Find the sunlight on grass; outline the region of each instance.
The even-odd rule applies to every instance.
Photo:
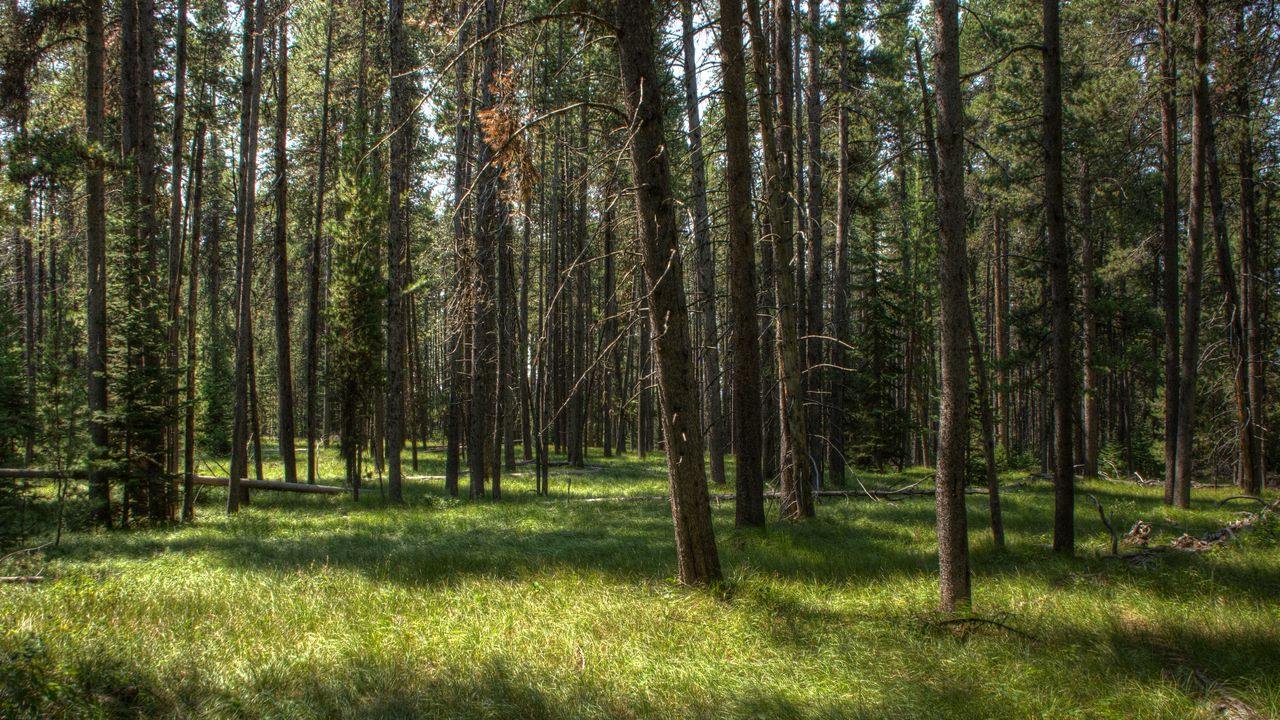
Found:
[[[173,529],[76,533],[46,557],[49,583],[0,587],[0,716],[604,718],[1213,717],[1216,699],[1187,679],[1194,670],[1206,673],[1261,713],[1280,713],[1280,545],[1261,530],[1239,543],[1200,555],[1171,554],[1147,569],[1104,557],[1110,546],[1090,502],[1078,507],[1079,559],[1067,561],[1048,552],[1051,489],[1046,482],[1008,475],[1005,509],[1010,551],[997,555],[990,544],[984,497],[969,497],[977,614],[1007,626],[946,624],[937,613],[932,501],[924,496],[893,503],[839,498],[822,503],[817,521],[753,531],[734,530],[732,501],[715,505],[716,531],[728,579],[720,588],[696,592],[676,586],[669,511],[663,501],[579,502],[584,497],[662,495],[666,481],[662,461],[594,458],[585,472],[554,467],[551,498],[534,497],[531,478],[507,477],[505,500],[472,502],[444,497],[441,480],[410,480],[404,508],[386,508],[372,489],[357,506],[349,498],[255,494],[251,508],[230,519],[221,512],[222,490],[205,488],[196,524]],[[1122,530],[1139,518],[1155,525],[1157,543],[1222,525],[1236,508],[1212,508],[1228,491],[1199,490],[1193,512],[1165,509],[1155,488],[1087,482]],[[416,475],[441,474],[442,458],[423,455]],[[879,488],[902,482],[902,477],[864,478]]]

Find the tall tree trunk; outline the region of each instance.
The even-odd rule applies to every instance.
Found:
[[[1165,328],[1164,373],[1165,502],[1173,505],[1175,484],[1180,381],[1179,374],[1179,306],[1178,283],[1179,270],[1178,205],[1178,142],[1176,96],[1177,77],[1174,32],[1176,0],[1157,0],[1161,55],[1161,87],[1159,100],[1161,123],[1162,220],[1161,228],[1163,255],[1162,295]]]
[[[109,527],[112,522],[110,502],[110,482],[104,465],[108,451],[107,413],[108,409],[107,381],[106,268],[106,224],[104,143],[105,109],[104,89],[105,55],[103,0],[88,0],[86,4],[85,33],[86,78],[85,85],[86,144],[94,150],[86,160],[86,247],[87,277],[86,326],[87,348],[86,354],[88,418],[90,445],[88,456],[90,493],[96,521]]]
[[[987,484],[991,528],[994,546],[998,549],[1005,548],[1005,541],[998,476],[995,454],[995,437],[994,418],[991,406],[989,383],[982,342],[978,334],[976,320],[970,305],[969,318],[970,341],[975,374],[977,378],[977,392],[982,432],[983,459]]]
[[[318,475],[318,462],[316,442],[320,320],[322,237],[328,154],[331,80],[331,62],[333,46],[333,0],[328,0],[325,25],[326,34],[322,88],[320,133],[318,140],[319,152],[310,254],[305,378],[307,402],[306,431],[307,445],[307,482],[315,485]]]
[[[1071,323],[1070,252],[1066,229],[1063,191],[1061,59],[1059,0],[1043,0],[1043,111],[1044,115],[1043,144],[1045,171],[1044,196],[1045,220],[1047,228],[1052,311],[1052,335],[1055,467],[1054,472],[1055,500],[1053,549],[1068,556],[1074,552],[1074,456],[1072,440],[1074,393],[1074,370],[1071,351]]]
[[[497,254],[506,224],[506,215],[501,194],[501,175],[488,137],[481,144],[478,159],[479,173],[476,190],[475,254],[474,290],[470,431],[468,437],[468,454],[471,498],[484,497],[486,484],[493,476],[493,445],[498,393],[497,380]],[[498,71],[498,47],[494,31],[500,23],[497,0],[485,0],[484,25],[482,31],[484,64],[481,79],[481,112],[493,109],[496,103],[494,87]]]
[[[405,25],[403,0],[389,0],[388,31],[390,46],[391,131],[388,230],[386,443],[389,500],[394,503],[402,503],[402,482],[401,453],[404,442],[405,343],[404,294],[408,286],[408,260],[409,210],[408,205],[409,173],[416,131],[413,119],[413,86],[415,81]]]
[[[186,339],[187,343],[186,366],[186,401],[184,431],[184,484],[182,518],[185,523],[194,520],[195,439],[197,332],[197,313],[200,248],[203,217],[203,204],[205,128],[202,122],[198,122],[196,128],[195,150],[192,160],[194,175],[194,188],[192,193],[191,228],[188,268],[188,293],[186,309]]]
[[[965,458],[968,442],[968,340],[967,253],[965,235],[964,158],[963,130],[964,116],[960,74],[958,7],[956,0],[936,0],[936,76],[938,119],[939,191],[937,196],[939,228],[940,308],[939,352],[942,378],[936,482],[937,527],[940,573],[940,607],[946,613],[968,606],[970,599],[970,573],[964,488]]]
[[[807,133],[806,145],[808,154],[806,213],[807,258],[805,290],[807,294],[806,305],[807,359],[805,364],[806,398],[809,407],[807,421],[810,448],[812,455],[811,466],[817,467],[825,454],[816,450],[821,435],[826,379],[830,373],[823,368],[824,327],[823,316],[823,209],[821,155],[822,151],[820,37],[821,27],[820,0],[808,0],[808,85],[806,95]],[[821,480],[821,469],[815,471],[815,484]]]
[[[728,442],[723,413],[718,344],[718,325],[715,298],[715,261],[711,241],[706,192],[706,172],[704,159],[697,76],[698,68],[695,49],[692,0],[682,0],[684,79],[686,93],[686,112],[689,128],[690,155],[694,211],[693,224],[697,261],[697,284],[702,326],[700,356],[704,378],[703,389],[705,422],[710,428],[710,468],[712,481],[718,485],[726,482],[724,459]]]
[[[845,485],[846,379],[850,360],[845,344],[850,336],[850,327],[848,290],[850,281],[849,258],[849,241],[852,219],[850,176],[849,136],[850,114],[845,94],[852,90],[850,80],[849,38],[859,30],[863,10],[860,1],[855,5],[856,20],[851,33],[845,0],[838,0],[838,23],[841,34],[839,61],[840,98],[838,111],[837,186],[837,220],[833,267],[832,318],[832,333],[836,339],[832,346],[832,370],[830,378],[830,407],[828,413],[828,462],[831,484],[839,487]]]
[[[697,388],[685,296],[664,124],[662,84],[655,55],[656,47],[653,0],[618,0],[616,24],[624,101],[629,119],[641,243],[645,273],[651,283],[650,300],[662,406],[662,423],[666,444],[671,501],[680,583],[694,585],[719,581],[721,573],[710,512],[697,403]]]
[[[183,173],[184,125],[186,101],[187,37],[187,0],[178,0],[174,79],[174,105],[170,154],[171,162],[168,244],[167,326],[168,330],[167,365],[171,374],[167,382],[168,391],[166,399],[170,422],[166,429],[168,450],[166,454],[166,472],[176,474],[179,446],[177,429],[178,419],[178,379],[179,375],[178,356],[180,349],[179,311],[183,242],[183,212],[181,178]]]
[[[1243,490],[1255,495],[1261,492],[1266,476],[1264,440],[1265,420],[1265,369],[1266,359],[1263,348],[1263,332],[1261,320],[1261,305],[1263,286],[1259,276],[1258,246],[1260,235],[1257,214],[1250,98],[1250,71],[1254,64],[1250,49],[1246,44],[1245,3],[1239,3],[1237,11],[1235,33],[1238,43],[1235,80],[1237,112],[1240,124],[1238,159],[1240,226],[1238,254],[1240,267],[1242,314],[1248,365],[1249,421],[1253,432],[1252,445],[1253,452],[1252,475],[1244,477]]]
[[[282,7],[277,32],[277,46],[276,119],[274,155],[276,178],[274,193],[276,212],[274,235],[274,313],[276,341],[277,401],[277,439],[286,482],[297,483],[294,419],[294,397],[291,362],[290,313],[288,290],[288,156],[287,152],[288,132],[288,9]]]
[[[452,221],[457,295],[462,297],[466,282],[467,268],[460,260],[466,235],[465,208],[467,189],[468,152],[470,145],[469,131],[470,99],[464,94],[469,73],[467,58],[467,33],[464,21],[458,32],[457,47],[458,59],[455,72],[456,114],[454,144],[453,209]],[[457,496],[459,487],[463,400],[461,390],[464,340],[465,308],[455,299],[455,312],[449,323],[448,347],[449,377],[448,404],[446,418],[446,447],[445,488],[450,495]],[[468,6],[465,1],[460,0],[457,10],[459,16],[465,18]]]
[[[773,240],[774,286],[777,305],[775,344],[779,381],[779,406],[782,430],[780,504],[782,517],[792,519],[812,517],[814,513],[803,391],[803,381],[797,323],[798,304],[795,283],[791,206],[788,197],[792,182],[792,152],[794,145],[792,120],[791,0],[776,0],[774,11],[774,39],[772,57],[775,86],[771,97],[760,101],[761,134],[765,160],[765,185],[769,208],[769,225]],[[769,88],[768,69],[769,58],[757,0],[748,0],[757,88]]]
[[[1087,165],[1081,161],[1080,172],[1080,227],[1083,281],[1082,301],[1083,331],[1084,399],[1083,418],[1084,462],[1083,475],[1090,478],[1097,477],[1101,437],[1101,403],[1103,391],[1097,365],[1097,346],[1098,326],[1095,306],[1097,302],[1097,281],[1095,277],[1097,246],[1096,232],[1092,225],[1092,204],[1093,188],[1090,181]]]
[[[1247,491],[1255,494],[1261,490],[1261,484],[1254,465],[1257,456],[1254,448],[1255,432],[1250,408],[1249,363],[1244,312],[1237,283],[1228,239],[1227,218],[1223,200],[1217,153],[1216,132],[1211,105],[1204,110],[1204,131],[1205,159],[1215,252],[1223,294],[1223,315],[1225,319],[1236,409],[1238,440],[1239,484]]]
[[[1208,145],[1212,140],[1210,98],[1208,80],[1208,15],[1207,0],[1195,0],[1194,50],[1196,75],[1192,101],[1192,173],[1187,246],[1187,271],[1183,289],[1185,303],[1182,327],[1182,351],[1180,375],[1176,470],[1173,489],[1173,503],[1180,508],[1188,508],[1190,504],[1196,381],[1199,356],[1198,340],[1201,299],[1203,225],[1207,175]]]
[[[243,7],[240,142],[240,173],[237,203],[238,266],[237,271],[237,307],[234,404],[231,459],[227,506],[228,513],[235,513],[247,498],[239,482],[247,475],[248,463],[247,447],[250,431],[250,390],[253,356],[252,295],[257,158],[257,134],[265,7],[265,0],[246,0]]]
[[[728,234],[730,313],[733,322],[731,340],[733,426],[736,457],[735,472],[735,522],[738,527],[763,526],[765,522],[763,498],[764,487],[762,457],[760,366],[754,231],[750,203],[733,200],[753,197],[752,158],[746,89],[746,67],[743,41],[742,0],[720,0],[726,177]]]

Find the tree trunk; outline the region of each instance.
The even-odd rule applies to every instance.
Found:
[[[1240,125],[1240,142],[1238,152],[1240,227],[1238,255],[1240,264],[1242,313],[1248,366],[1249,414],[1253,448],[1252,475],[1243,477],[1245,492],[1256,495],[1261,492],[1266,476],[1264,441],[1265,419],[1264,387],[1266,359],[1263,348],[1263,332],[1260,311],[1264,287],[1259,278],[1258,244],[1260,236],[1257,214],[1250,98],[1250,70],[1253,66],[1253,58],[1246,44],[1245,3],[1240,3],[1237,12],[1235,34],[1238,43],[1235,84],[1237,109]]]
[[[686,94],[686,112],[689,128],[690,157],[692,179],[693,225],[697,259],[697,284],[702,326],[700,356],[704,378],[703,387],[705,424],[710,427],[710,468],[712,481],[718,485],[726,482],[724,463],[727,441],[725,424],[723,415],[718,343],[719,332],[716,308],[715,267],[706,194],[706,176],[700,115],[692,0],[683,0],[681,4],[683,25],[684,79]]]
[[[628,118],[632,118],[630,131],[641,244],[645,273],[651,283],[650,300],[662,406],[662,423],[666,444],[670,490],[680,583],[694,585],[715,582],[722,578],[709,505],[697,402],[697,389],[685,297],[664,124],[662,86],[655,54],[654,10],[651,0],[618,0],[616,23],[623,94]]]
[[[1090,478],[1097,478],[1101,436],[1101,396],[1103,392],[1097,366],[1097,339],[1098,331],[1095,306],[1097,302],[1096,257],[1099,251],[1095,230],[1092,225],[1092,202],[1093,190],[1086,165],[1082,161],[1080,169],[1080,226],[1083,281],[1082,302],[1083,330],[1084,399],[1083,418],[1084,460],[1083,476]]]
[[[1207,0],[1195,0],[1195,19],[1194,44],[1196,77],[1192,100],[1192,172],[1187,245],[1187,272],[1183,289],[1185,303],[1182,327],[1182,350],[1180,376],[1176,469],[1173,487],[1173,503],[1180,508],[1188,508],[1190,504],[1196,381],[1199,356],[1198,341],[1203,257],[1202,248],[1208,145],[1212,138],[1208,76],[1208,17]]]
[[[316,439],[320,320],[320,279],[322,256],[322,234],[328,153],[331,79],[331,62],[333,46],[333,0],[329,0],[326,13],[324,66],[322,83],[321,118],[320,134],[318,139],[319,153],[316,186],[316,195],[310,251],[305,380],[307,401],[306,431],[307,443],[307,482],[315,485],[318,475],[318,463]]]
[[[1165,502],[1173,505],[1178,435],[1179,392],[1181,383],[1179,376],[1179,306],[1178,283],[1179,264],[1178,213],[1178,141],[1176,100],[1177,80],[1174,28],[1176,0],[1157,0],[1161,55],[1161,90],[1159,99],[1161,122],[1162,221],[1161,227],[1163,254],[1162,294],[1165,332],[1164,362]]]
[[[808,154],[807,185],[807,225],[806,306],[807,358],[805,364],[806,400],[808,404],[807,423],[812,460],[811,467],[815,467],[814,486],[821,484],[821,470],[816,468],[825,454],[816,451],[822,427],[825,381],[829,373],[823,366],[824,327],[823,316],[823,208],[821,163],[822,143],[820,92],[821,78],[820,55],[820,0],[808,0],[808,84],[806,96],[807,132],[806,145]]]
[[[274,241],[274,316],[277,347],[276,358],[277,384],[277,439],[286,482],[297,483],[294,419],[294,396],[291,364],[290,313],[288,290],[288,157],[287,153],[288,131],[288,10],[282,8],[278,28],[277,51],[277,107],[274,154],[276,181],[274,192],[276,211]]]
[[[248,494],[242,491],[238,481],[247,475],[248,462],[247,447],[250,430],[250,388],[253,351],[252,306],[253,246],[255,219],[258,114],[265,10],[265,0],[246,0],[243,5],[240,141],[240,173],[237,203],[237,236],[238,248],[234,411],[227,507],[228,513],[236,513]]]
[[[402,502],[402,480],[401,453],[404,443],[405,343],[404,298],[409,278],[409,210],[408,206],[409,174],[416,131],[413,119],[413,88],[415,81],[405,25],[403,0],[389,0],[388,29],[390,48],[391,135],[388,216],[388,235],[386,439],[389,499],[393,504]]]
[[[1072,444],[1074,375],[1071,351],[1070,252],[1066,229],[1063,193],[1061,59],[1059,0],[1043,0],[1043,41],[1044,45],[1043,86],[1043,144],[1045,169],[1044,202],[1047,231],[1052,313],[1052,356],[1053,372],[1055,469],[1054,551],[1070,555],[1074,552],[1074,449]]]
[[[174,104],[170,155],[171,161],[168,243],[167,325],[168,331],[167,363],[171,376],[167,381],[168,392],[166,398],[170,422],[166,429],[168,450],[166,454],[166,471],[171,474],[177,471],[178,449],[178,356],[180,349],[179,313],[183,241],[183,214],[181,180],[183,169],[183,131],[186,101],[187,35],[187,0],[178,0],[174,79]]]
[[[86,355],[88,418],[90,445],[88,456],[90,493],[95,521],[109,527],[112,523],[110,500],[110,481],[104,466],[108,452],[107,412],[108,408],[107,379],[107,333],[106,224],[104,143],[105,109],[104,89],[105,55],[103,0],[89,0],[86,4],[85,33],[86,78],[85,85],[86,144],[94,150],[86,159],[86,247],[87,275],[86,327],[87,347]]]
[[[945,613],[967,607],[970,601],[970,573],[964,488],[965,458],[968,442],[968,340],[967,253],[965,235],[964,156],[963,132],[964,116],[960,74],[958,7],[956,0],[937,0],[934,5],[937,25],[935,70],[936,76],[938,120],[939,190],[937,197],[940,239],[939,256],[940,280],[940,355],[942,375],[939,442],[937,455],[936,496],[940,575],[940,606]]]
[[[750,202],[734,201],[752,197],[752,155],[746,89],[746,71],[742,24],[743,10],[741,0],[720,0],[726,176],[729,267],[729,282],[732,325],[731,346],[733,423],[736,458],[735,473],[735,522],[738,527],[759,527],[765,524],[763,497],[764,486],[762,460],[760,365],[754,232]]]
[[[198,122],[196,129],[196,149],[193,154],[192,163],[195,174],[191,213],[191,235],[189,252],[186,330],[187,349],[186,360],[186,402],[184,432],[184,484],[182,518],[185,523],[194,520],[195,437],[197,312],[200,248],[203,213],[204,140],[205,130],[202,122]]]

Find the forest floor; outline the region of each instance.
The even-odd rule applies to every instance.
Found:
[[[714,504],[717,538],[727,581],[710,591],[677,586],[670,513],[663,501],[581,502],[581,498],[664,494],[663,459],[602,459],[596,454],[583,472],[553,467],[552,498],[534,497],[529,475],[507,476],[501,503],[446,498],[439,479],[409,480],[404,507],[386,507],[374,483],[360,499],[256,492],[251,507],[230,519],[220,511],[225,490],[205,487],[196,523],[175,528],[68,533],[59,546],[0,562],[0,576],[43,571],[42,584],[0,585],[0,717],[487,718],[1239,718],[1280,716],[1280,524],[1273,519],[1229,544],[1201,553],[1165,552],[1144,564],[1110,558],[1110,542],[1086,493],[1097,495],[1121,533],[1140,518],[1153,525],[1152,545],[1221,527],[1250,505],[1214,506],[1232,490],[1197,489],[1191,512],[1164,507],[1160,488],[1101,481],[1083,482],[1076,516],[1078,557],[1063,559],[1049,552],[1052,494],[1050,483],[1013,473],[1004,476],[1008,551],[993,550],[984,496],[968,498],[975,588],[972,621],[938,614],[933,498],[919,495],[894,502],[824,497],[814,521],[735,531],[732,501]],[[894,487],[926,477],[922,469],[905,475],[859,476],[868,487]],[[431,454],[417,474],[441,475],[442,458]]]

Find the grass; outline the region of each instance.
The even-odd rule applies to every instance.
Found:
[[[385,507],[372,486],[357,506],[349,498],[256,493],[251,507],[232,519],[220,513],[223,490],[205,488],[196,524],[171,529],[75,532],[42,558],[49,581],[33,586],[0,586],[0,717],[476,718],[1095,718],[1208,718],[1228,695],[1263,717],[1280,714],[1280,549],[1274,525],[1237,543],[1198,555],[1170,554],[1146,568],[1103,557],[1110,545],[1087,498],[1078,504],[1078,558],[1057,558],[1048,549],[1052,494],[1048,483],[1009,476],[1004,503],[1010,550],[993,551],[983,497],[969,498],[976,615],[1004,624],[952,623],[937,613],[932,501],[924,496],[893,503],[855,499],[824,502],[815,521],[735,531],[732,502],[715,505],[716,532],[728,581],[713,590],[691,590],[676,585],[669,511],[661,501],[579,502],[585,496],[654,495],[666,489],[662,459],[595,459],[586,472],[554,468],[551,499],[533,497],[529,476],[507,477],[502,503],[459,501],[443,496],[439,480],[410,482],[404,508]],[[1228,490],[1201,490],[1187,513],[1162,506],[1155,488],[1090,481],[1080,488],[1099,497],[1120,527],[1142,518],[1155,525],[1155,543],[1221,526],[1239,507],[1212,507]],[[419,473],[440,474],[442,459],[432,454]],[[888,486],[902,477],[863,477],[867,485]]]

